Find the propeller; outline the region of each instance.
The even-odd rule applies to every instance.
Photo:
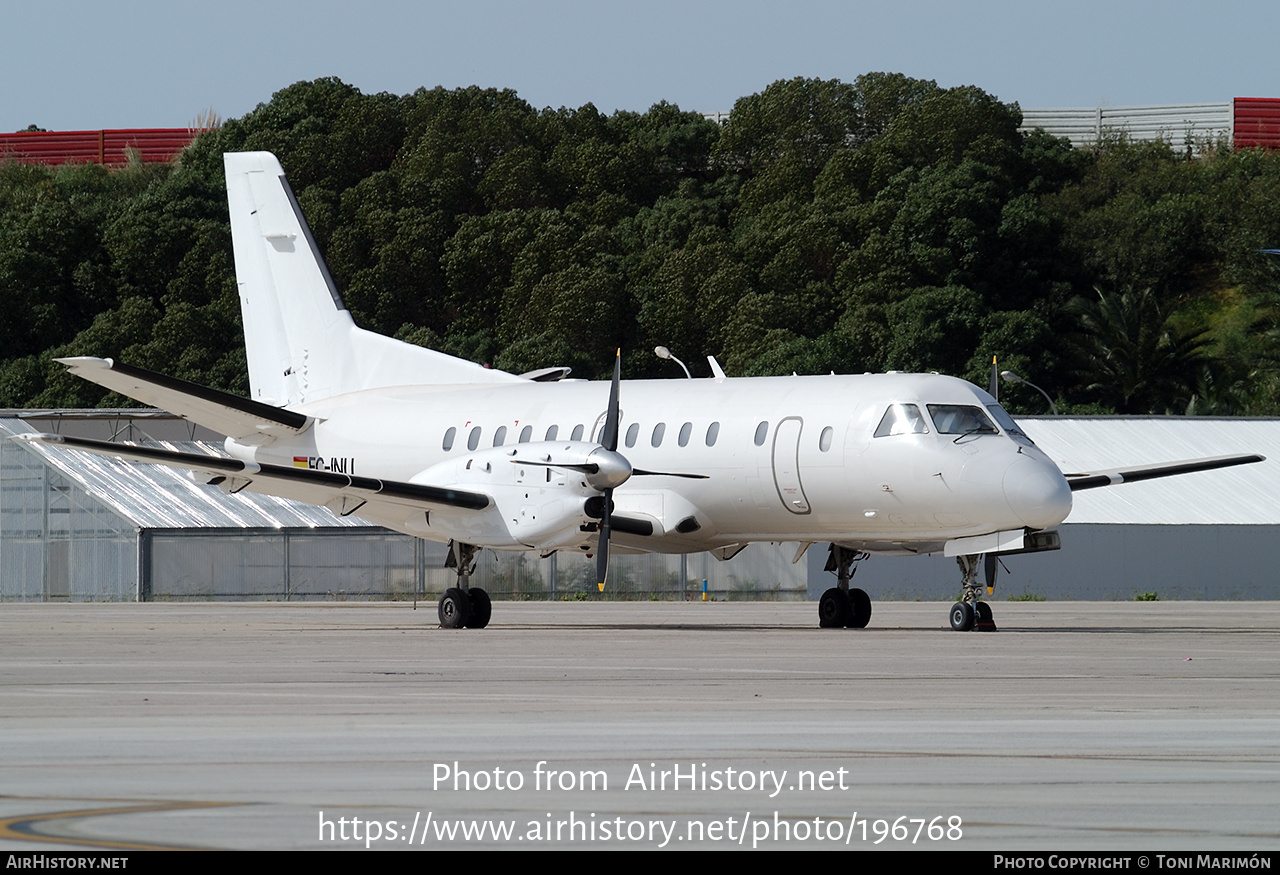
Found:
[[[993,595],[994,591],[999,560],[995,553],[986,553],[983,559],[985,581],[988,595]],[[989,384],[989,393],[998,403],[999,399],[999,383],[1000,377],[998,369],[996,356],[993,354]]]
[[[619,424],[620,347],[616,355],[605,422],[599,442],[604,449],[612,453],[617,452]],[[597,554],[597,580],[599,592],[604,591],[608,568],[613,489],[612,484],[603,490],[603,505]]]
[[[598,589],[603,592],[608,571],[609,549],[612,528],[613,490],[635,475],[680,477],[690,479],[709,479],[708,475],[698,474],[634,469],[626,458],[618,452],[620,421],[620,348],[616,355],[605,420],[599,433],[595,448],[583,454],[580,443],[576,462],[552,452],[539,459],[511,458],[512,464],[551,467],[577,471],[583,474],[588,485],[600,493],[587,500],[587,515],[599,519],[599,538],[596,552]],[[572,446],[563,448],[570,451]]]

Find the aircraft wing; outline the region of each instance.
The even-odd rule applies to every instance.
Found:
[[[491,499],[486,494],[450,488],[376,479],[311,469],[252,463],[235,459],[48,434],[23,434],[14,439],[62,446],[135,462],[161,464],[196,472],[200,480],[231,493],[247,490],[327,507],[343,517],[368,504],[381,505],[385,510],[413,512],[445,507],[479,511],[491,506]]]
[[[1065,474],[1070,490],[1074,492],[1124,483],[1134,482],[1266,461],[1264,455],[1246,454],[1203,458],[1162,464],[1103,470],[1094,472]]]
[[[309,428],[313,419],[302,414],[105,358],[75,357],[56,359],[75,375],[145,403],[168,411],[245,444],[260,445],[278,437],[294,436]]]

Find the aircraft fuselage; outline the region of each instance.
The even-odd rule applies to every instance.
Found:
[[[968,382],[931,373],[879,375],[640,381],[622,383],[619,451],[636,470],[703,475],[705,480],[659,475],[633,476],[613,494],[617,514],[655,521],[652,535],[617,534],[619,546],[662,551],[696,551],[753,541],[833,541],[870,552],[934,552],[950,539],[1021,528],[1044,529],[1060,523],[1071,509],[1070,489],[1056,465],[1015,428],[996,427],[980,433],[951,433],[933,418],[938,408],[975,407],[990,417],[995,400]],[[484,385],[410,386],[353,392],[296,408],[317,420],[312,428],[294,440],[255,448],[228,441],[233,456],[258,463],[306,466],[390,480],[474,488],[499,496],[490,515],[461,511],[374,519],[389,527],[437,540],[468,537],[499,548],[590,549],[595,540],[578,522],[550,536],[535,526],[518,526],[521,509],[540,508],[544,518],[577,500],[573,481],[579,474],[548,463],[530,471],[520,464],[594,441],[605,419],[608,383],[573,382]],[[875,435],[891,405],[914,405],[924,422],[920,432]]]

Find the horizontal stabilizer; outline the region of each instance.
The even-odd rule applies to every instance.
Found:
[[[1217,469],[1265,461],[1265,457],[1257,454],[1247,454],[1204,458],[1145,466],[1139,466],[1085,473],[1065,474],[1071,492],[1120,484]]]
[[[391,505],[411,511],[448,507],[482,511],[492,503],[487,495],[463,490],[377,479],[311,469],[252,463],[234,459],[49,434],[22,434],[13,439],[61,446],[134,462],[160,464],[199,473],[201,482],[219,486],[229,492],[250,491],[328,507],[343,515],[371,503]]]
[[[245,444],[260,445],[274,438],[294,436],[306,430],[313,420],[305,415],[115,361],[109,358],[75,357],[55,359],[75,375],[142,402],[168,411]]]

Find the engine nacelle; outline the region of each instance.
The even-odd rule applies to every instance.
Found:
[[[410,479],[411,483],[481,492],[491,497],[493,506],[480,512],[442,508],[427,514],[422,527],[422,535],[436,539],[444,537],[496,547],[531,548],[546,551],[575,546],[591,535],[597,516],[589,513],[588,501],[599,498],[602,487],[595,485],[603,479],[619,482],[618,454],[603,449],[598,444],[583,442],[537,442],[475,451],[428,468]]]

